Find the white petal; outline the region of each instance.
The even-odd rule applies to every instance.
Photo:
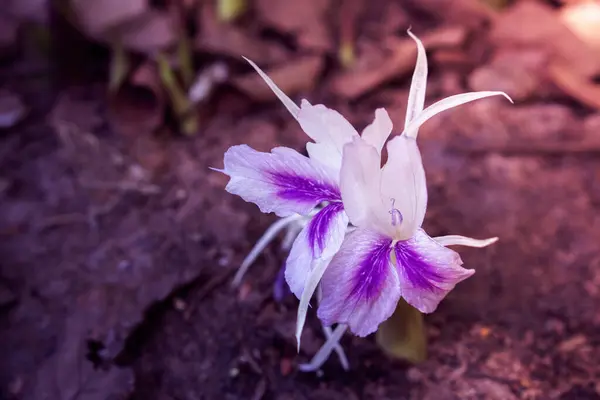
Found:
[[[484,91],[480,92],[473,92],[460,94],[448,97],[433,104],[424,110],[411,121],[405,129],[405,133],[409,136],[416,137],[420,126],[434,116],[444,111],[458,106],[463,104],[488,97],[501,95],[503,96],[512,102],[512,99],[508,95],[503,92],[493,91]]]
[[[265,232],[257,242],[250,252],[243,261],[232,282],[232,286],[238,286],[241,282],[248,269],[258,256],[264,249],[276,236],[281,230],[303,217],[297,214],[294,214],[288,217],[280,219],[271,225]]]
[[[417,59],[413,75],[409,94],[404,128],[406,129],[412,120],[423,111],[425,98],[428,70],[426,54],[423,44],[409,29],[407,34],[416,42],[417,48]]]
[[[301,364],[299,367],[300,371],[307,372],[315,371],[322,366],[329,356],[339,343],[340,340],[347,329],[347,325],[343,324],[339,324],[335,329],[333,333],[315,355],[311,361],[307,364]]]
[[[449,235],[445,236],[441,236],[432,238],[441,245],[444,246],[450,246],[457,245],[470,247],[481,248],[488,246],[498,241],[498,237],[491,238],[485,239],[476,239],[458,235]]]
[[[294,117],[296,119],[298,119],[300,108],[282,91],[279,88],[267,75],[267,74],[260,69],[254,62],[245,57],[243,57],[256,71],[263,79],[265,82],[274,93]]]
[[[285,278],[292,292],[296,297],[300,299],[304,291],[306,282],[312,270],[314,260],[321,258],[328,259],[332,257],[338,250],[343,240],[348,222],[348,218],[345,212],[333,208],[339,205],[330,204],[315,215],[311,221],[304,227],[295,240],[287,259],[286,264]]]
[[[228,149],[224,156],[224,168],[221,172],[227,174],[231,178],[226,187],[227,191],[257,205],[265,213],[274,212],[282,218],[296,213],[305,215],[321,202],[340,199],[336,173],[289,148],[281,147],[275,148],[269,153],[258,152],[246,145],[237,145]]]
[[[375,118],[373,122],[364,129],[361,136],[363,140],[372,146],[380,153],[393,128],[393,124],[386,110],[382,108],[380,108],[375,111]]]
[[[427,194],[426,179],[419,150],[415,140],[403,134],[391,140],[387,145],[388,153],[388,160],[382,171],[381,184],[381,204],[385,205],[384,211],[388,211],[386,225],[394,231],[393,237],[398,240],[405,240],[413,236],[415,232],[422,224],[426,210],[427,202]],[[396,218],[392,219],[393,214]]]
[[[389,226],[388,210],[380,202],[380,184],[381,178],[380,155],[375,148],[361,139],[356,139],[351,143],[347,144],[344,148],[344,154],[340,176],[340,189],[345,211],[353,225],[374,230],[390,235],[394,232]]]
[[[298,120],[302,128],[307,135],[317,143],[307,145],[307,150],[310,157],[336,170],[340,170],[343,146],[359,136],[357,132],[351,124],[339,113],[322,105],[312,105],[307,101],[303,99],[301,106]]]

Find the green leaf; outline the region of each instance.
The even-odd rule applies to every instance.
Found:
[[[378,344],[388,355],[413,363],[418,363],[424,361],[427,356],[427,341],[423,316],[418,310],[411,306],[401,298],[393,315],[387,320],[381,324],[376,334],[376,340]]]

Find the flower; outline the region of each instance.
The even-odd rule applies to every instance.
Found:
[[[283,218],[273,225],[255,247],[240,269],[242,274],[257,255],[280,230],[293,223],[305,225],[297,235],[286,262],[285,278],[291,290],[300,300],[296,334],[299,347],[301,334],[310,300],[315,291],[318,282],[311,283],[308,279],[314,269],[318,271],[327,266],[335,253],[339,250],[348,226],[348,217],[344,210],[339,187],[339,175],[342,162],[342,152],[345,145],[360,137],[358,133],[341,114],[322,105],[312,105],[306,100],[302,100],[300,108],[277,87],[275,83],[253,62],[246,59],[258,73],[299,123],[303,129],[314,142],[306,143],[308,158],[290,148],[276,147],[269,153],[259,152],[246,145],[231,146],[224,155],[224,168],[216,171],[225,173],[231,178],[226,187],[227,191],[255,204],[265,213],[273,212]],[[391,121],[385,110],[377,110],[374,122],[363,131],[363,137],[369,137],[382,130],[391,131]]]
[[[447,109],[481,98],[498,95],[508,96],[501,92],[481,92],[461,94],[449,97],[423,109],[427,74],[426,54],[422,44],[409,30],[409,34],[417,43],[417,62],[410,90],[404,132],[387,143],[388,160],[381,169],[381,150],[389,135],[382,130],[372,137],[356,137],[344,146],[342,166],[340,172],[340,192],[345,211],[356,230],[346,236],[339,251],[328,266],[322,269],[322,298],[317,315],[326,326],[336,323],[347,325],[355,335],[365,336],[377,330],[379,324],[391,316],[400,297],[423,313],[432,313],[440,302],[455,285],[473,274],[474,270],[463,268],[460,255],[444,246],[457,245],[485,247],[498,239],[477,240],[460,236],[430,238],[421,227],[426,212],[427,194],[425,174],[416,140],[419,127],[431,117]]]

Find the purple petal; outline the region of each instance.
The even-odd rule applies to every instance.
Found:
[[[390,260],[391,245],[392,240],[373,231],[364,229],[357,229],[346,237],[342,246],[331,262],[323,277],[321,284],[323,296],[318,312],[319,317],[325,325],[340,323],[348,324],[352,332],[359,336],[365,336],[377,330],[378,325],[391,316],[400,297],[399,283],[397,273]]]
[[[338,251],[342,243],[348,223],[348,218],[343,209],[341,202],[335,202],[328,205],[321,210],[314,216],[306,227],[300,232],[293,245],[287,260],[285,274],[286,280],[292,291],[299,299],[304,289],[305,282],[313,267],[313,261],[318,258],[330,258]]]
[[[296,213],[305,215],[317,205],[324,201],[335,201],[341,199],[337,182],[338,177],[333,171],[289,148],[281,147],[275,148],[269,153],[258,152],[246,145],[232,146],[225,154],[223,172],[231,177],[226,190],[241,197],[245,200],[257,204],[263,213],[275,212],[278,216],[283,217]]]
[[[462,261],[457,253],[440,245],[427,235],[423,230],[419,229],[413,238],[399,242],[394,247],[402,297],[411,305],[424,313],[430,313],[434,311],[442,299],[454,288],[456,284],[472,275],[475,271],[462,268]]]

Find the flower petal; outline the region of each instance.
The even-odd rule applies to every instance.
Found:
[[[357,229],[346,237],[339,252],[335,255],[325,273],[321,282],[323,297],[318,310],[318,316],[326,326],[338,323],[348,324],[352,332],[359,336],[365,336],[377,330],[378,325],[391,316],[394,311],[400,295],[398,276],[390,261],[391,239],[370,230],[362,229]]]
[[[322,105],[312,105],[306,100],[302,100],[301,107],[298,120],[302,128],[308,136],[316,142],[307,144],[307,151],[310,157],[336,170],[341,166],[343,146],[359,136],[357,132],[351,124],[339,113]]]
[[[434,311],[442,299],[454,288],[456,284],[472,275],[475,271],[462,268],[462,261],[457,253],[440,245],[423,231],[419,229],[411,240],[398,242],[394,248],[402,297],[411,305],[424,313],[430,313]]]
[[[245,200],[257,204],[263,213],[275,212],[278,216],[283,217],[296,213],[303,215],[307,213],[322,201],[340,200],[340,196],[335,173],[290,148],[280,147],[274,149],[269,153],[258,152],[246,145],[239,145],[229,148],[224,157],[224,169],[220,171],[232,177],[225,190],[241,197]]]
[[[269,227],[257,242],[243,261],[235,275],[232,281],[232,286],[234,287],[239,286],[244,276],[251,265],[266,247],[277,235],[281,230],[302,218],[300,215],[294,214],[292,215],[278,220]]]
[[[345,324],[339,324],[331,334],[329,329],[326,332],[327,340],[314,356],[308,364],[300,364],[299,367],[300,371],[305,372],[310,372],[318,370],[326,361],[333,350],[337,351],[342,365],[345,370],[349,369],[348,361],[339,344],[340,341],[347,328]]]
[[[493,96],[502,95],[510,101],[513,102],[509,96],[503,92],[495,91],[483,91],[479,92],[473,92],[454,95],[441,100],[428,107],[413,119],[404,130],[408,136],[416,138],[419,127],[432,117],[448,109],[456,107],[460,105],[480,99]]]
[[[340,171],[340,190],[345,210],[352,224],[356,226],[380,231],[388,228],[384,225],[388,220],[386,216],[381,229],[378,228],[379,219],[376,213],[382,209],[380,202],[380,189],[379,185],[381,173],[380,166],[380,156],[375,148],[362,139],[358,138],[345,146],[342,167]],[[388,210],[384,210],[385,215]]]
[[[341,202],[335,202],[326,206],[315,215],[309,223],[302,230],[298,235],[292,247],[286,262],[286,268],[285,277],[292,292],[300,299],[304,290],[305,284],[313,268],[313,261],[320,258],[325,259],[330,259],[339,249],[343,240],[348,222],[348,218],[344,211]]]
[[[392,131],[393,127],[393,124],[386,110],[382,108],[380,108],[375,111],[375,118],[373,122],[364,129],[361,136],[363,140],[375,148],[379,154]]]
[[[300,109],[295,102],[294,102],[282,91],[279,88],[267,75],[264,71],[263,71],[252,61],[245,57],[243,57],[256,71],[279,99],[293,116],[297,120],[300,110]]]
[[[425,98],[428,70],[426,54],[423,44],[409,29],[407,34],[416,42],[417,48],[417,59],[411,83],[405,120],[405,130],[411,121],[423,111]],[[415,130],[415,137],[417,133]]]
[[[496,237],[485,239],[476,239],[458,235],[449,235],[445,236],[441,236],[433,238],[436,242],[445,247],[450,246],[457,245],[470,247],[481,248],[486,247],[498,241],[498,237]]]
[[[422,224],[426,210],[427,200],[427,194],[426,179],[419,150],[415,139],[406,136],[405,133],[389,141],[387,146],[388,154],[388,161],[382,170],[381,183],[381,203],[387,212],[387,226],[394,230],[393,237],[398,240],[405,240],[413,236],[415,232]]]

